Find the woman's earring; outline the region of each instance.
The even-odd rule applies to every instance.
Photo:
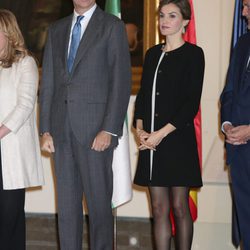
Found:
[[[186,30],[184,26],[182,29],[182,34],[185,34]]]

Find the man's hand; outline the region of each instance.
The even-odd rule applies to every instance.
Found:
[[[41,150],[49,153],[54,153],[55,151],[53,140],[52,136],[47,132],[43,134],[41,138]]]
[[[247,142],[250,138],[250,126],[248,125],[239,125],[241,126],[233,127],[231,128],[226,131],[225,129],[226,137],[226,142],[231,144],[236,145],[246,144]]]
[[[106,131],[102,131],[98,133],[94,140],[91,148],[96,151],[100,152],[105,150],[110,146],[111,142],[112,135],[106,132]]]
[[[225,134],[230,133],[230,131],[235,127],[233,125],[229,123],[225,123],[223,126],[223,131],[224,129]]]

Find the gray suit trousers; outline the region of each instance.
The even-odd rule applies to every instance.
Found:
[[[61,250],[78,250],[82,249],[83,219],[83,209],[82,205],[83,193],[85,196],[88,210],[89,218],[90,246],[91,250],[109,250],[113,249],[113,220],[111,204],[113,183],[112,168],[113,148],[109,148],[103,152],[98,152],[91,149],[89,145],[85,147],[81,145],[75,137],[71,129],[70,122],[66,119],[64,133],[61,141],[55,141],[55,152],[54,156],[56,177],[58,212],[59,236]]]

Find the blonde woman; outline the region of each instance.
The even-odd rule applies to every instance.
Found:
[[[0,248],[11,250],[25,250],[25,215],[24,211],[25,189],[27,187],[43,185],[43,175],[38,134],[36,125],[35,106],[37,94],[38,80],[38,72],[35,60],[29,54],[24,45],[24,40],[17,23],[15,16],[9,11],[0,9],[0,139],[1,143],[0,192]]]

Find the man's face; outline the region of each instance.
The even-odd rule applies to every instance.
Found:
[[[248,29],[250,29],[250,0],[243,0],[243,6],[242,15],[247,19],[248,25]]]
[[[74,7],[76,12],[79,14],[83,14],[87,11],[94,5],[96,1],[94,0],[73,0]]]

